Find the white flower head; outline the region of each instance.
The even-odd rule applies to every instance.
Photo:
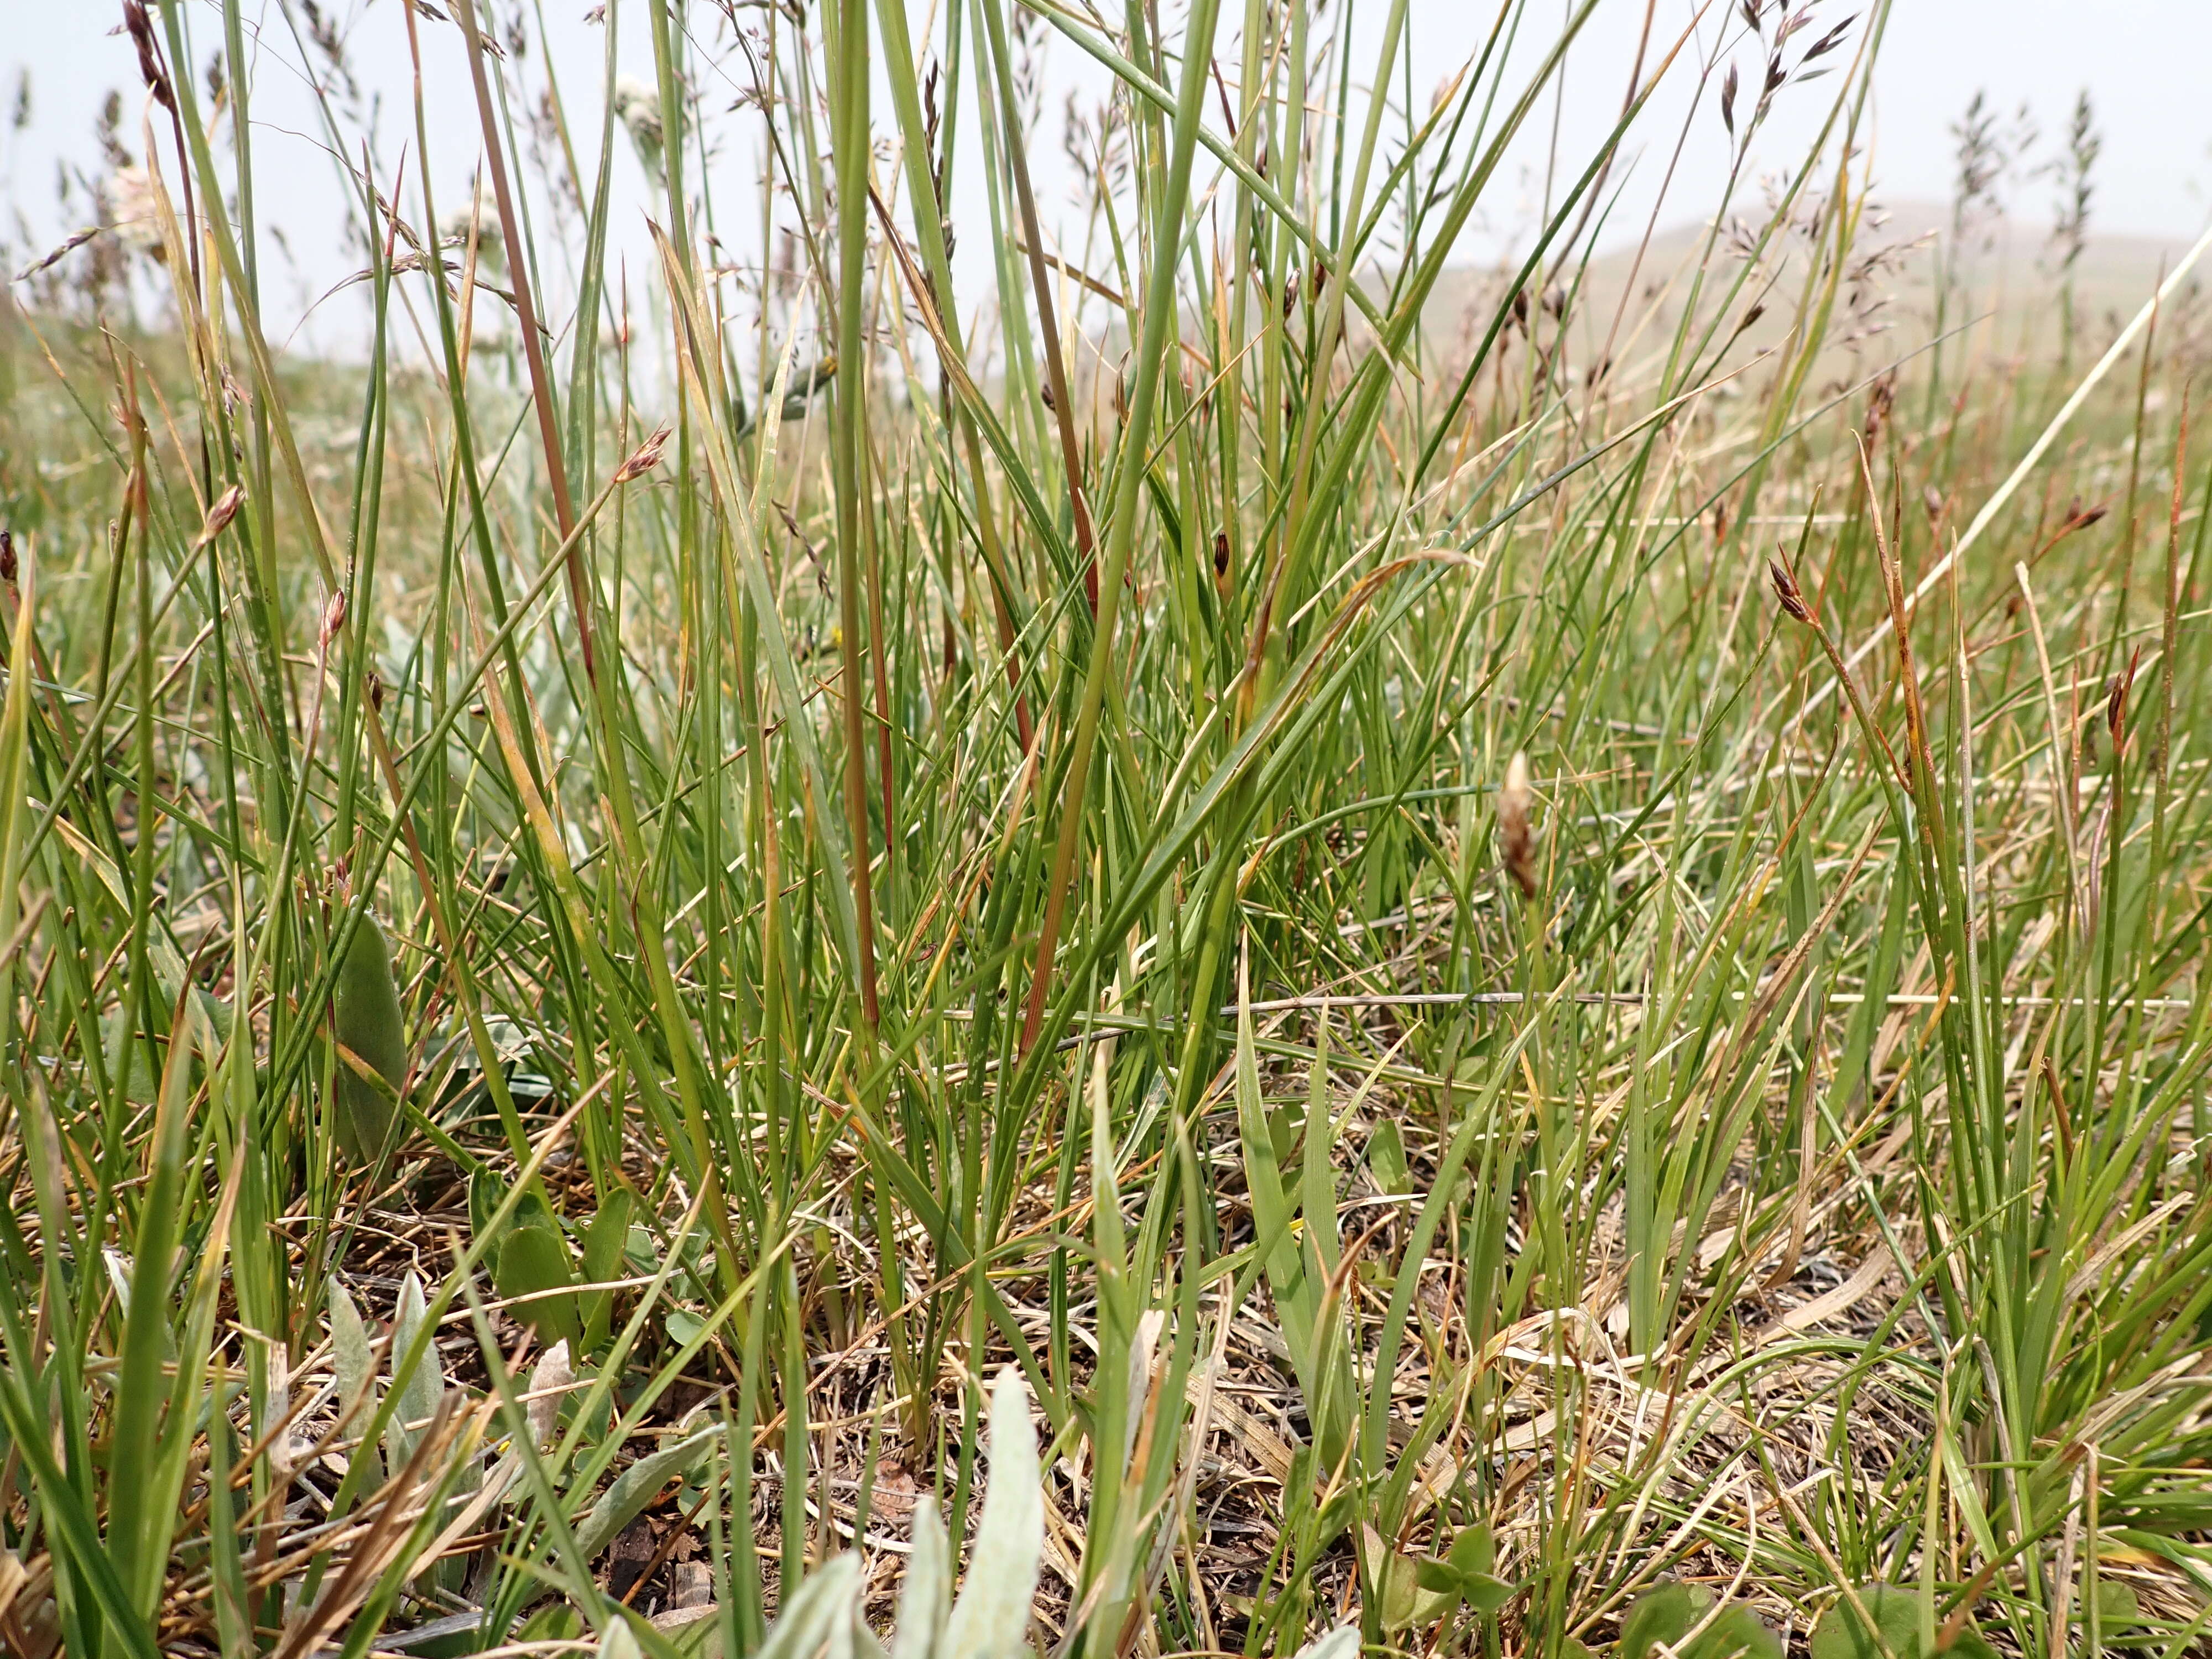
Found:
[[[158,216],[156,194],[147,168],[134,163],[116,169],[109,184],[112,220],[117,233],[129,250],[158,262],[165,258],[166,251]]]
[[[648,173],[657,177],[660,174],[665,143],[665,131],[658,89],[633,76],[624,76],[617,81],[614,95],[614,112],[629,132],[641,161]]]

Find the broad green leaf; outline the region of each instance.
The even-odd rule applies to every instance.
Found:
[[[1737,1604],[1724,1608],[1703,1632],[1679,1650],[1684,1659],[1784,1659],[1784,1650],[1780,1637],[1748,1607]]]
[[[1413,1559],[1384,1547],[1375,1555],[1373,1571],[1377,1591],[1379,1623],[1385,1632],[1396,1632],[1409,1629],[1416,1620],[1416,1599],[1420,1593],[1416,1577],[1417,1566]]]
[[[1648,1659],[1659,1644],[1677,1644],[1705,1614],[1711,1601],[1711,1593],[1701,1587],[1671,1582],[1656,1587],[1637,1598],[1622,1620],[1620,1646],[1620,1659]]]
[[[404,1079],[409,1061],[404,1021],[386,943],[373,915],[362,914],[336,980],[333,995],[333,1030],[338,1042],[359,1058],[396,1093]],[[369,1081],[357,1073],[341,1056],[336,1071],[337,1127],[348,1154],[356,1164],[370,1162],[384,1151],[396,1127],[397,1106]]]
[[[579,1551],[585,1562],[595,1558],[621,1528],[646,1507],[672,1478],[690,1472],[720,1432],[720,1427],[709,1427],[639,1460],[623,1471],[587,1514],[575,1533]]]
[[[507,1183],[490,1167],[483,1167],[472,1172],[468,1182],[467,1194],[472,1239],[482,1241],[492,1229],[494,1218],[507,1196]]]
[[[499,1296],[514,1303],[512,1316],[536,1330],[542,1340],[566,1340],[573,1347],[580,1345],[582,1334],[568,1245],[557,1225],[548,1220],[514,1226],[499,1245],[494,1282]]]
[[[574,1641],[583,1629],[581,1618],[574,1607],[563,1602],[540,1608],[530,1616],[515,1633],[514,1639],[518,1645],[543,1642]]]
[[[1400,1127],[1395,1118],[1384,1115],[1369,1136],[1366,1154],[1370,1173],[1382,1191],[1394,1195],[1411,1191],[1411,1178]]]
[[[1782,1659],[1784,1650],[1779,1637],[1747,1607],[1735,1604],[1720,1610],[1701,1631],[1697,1628],[1712,1610],[1712,1594],[1703,1586],[1669,1583],[1657,1587],[1638,1599],[1622,1622],[1620,1659],[1650,1659],[1662,1644],[1681,1659]]]
[[[629,1190],[618,1187],[611,1191],[583,1234],[581,1247],[583,1278],[586,1284],[601,1284],[623,1277],[634,1205]],[[586,1354],[596,1353],[611,1334],[614,1293],[609,1290],[589,1290],[580,1292],[578,1300],[581,1332],[579,1351]]]
[[[2136,1591],[2125,1583],[2112,1578],[2100,1577],[2096,1584],[2095,1604],[2099,1622],[2103,1632],[2117,1632],[2139,1626],[2145,1622],[2140,1600]],[[2076,1617],[2079,1620],[2083,1615],[2077,1607]]]
[[[1921,1643],[1920,1594],[1912,1589],[1882,1583],[1857,1587],[1856,1595],[1876,1628],[1871,1632],[1846,1598],[1839,1598],[1817,1621],[1808,1639],[1812,1659],[1934,1659]],[[1970,1625],[1941,1651],[1954,1659],[1995,1659],[1995,1651]]]

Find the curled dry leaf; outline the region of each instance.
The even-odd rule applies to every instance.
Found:
[[[568,1343],[564,1339],[554,1344],[538,1361],[528,1379],[526,1410],[528,1426],[533,1443],[542,1450],[550,1445],[557,1424],[562,1395],[574,1382]]]

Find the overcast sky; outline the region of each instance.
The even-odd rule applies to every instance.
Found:
[[[2044,135],[2030,161],[2048,155],[2081,90],[2090,93],[2103,141],[2094,228],[2181,239],[2212,213],[2212,0],[1896,0],[1877,75],[1870,155],[1877,197],[1893,202],[1947,200],[1955,167],[1953,125],[1978,88],[2011,125],[2022,105]],[[110,89],[125,92],[125,143],[136,151],[142,104],[132,49],[113,29],[120,9],[105,0],[0,0],[0,97],[11,110],[27,72],[29,124],[0,130],[0,232],[16,265],[90,221],[86,198],[57,201],[58,178],[101,170],[94,120]],[[245,0],[259,42],[254,112],[259,199],[264,218],[285,234],[272,253],[270,307],[302,344],[341,344],[358,325],[357,289],[313,309],[311,303],[357,264],[340,237],[341,187],[278,0]],[[1694,111],[1696,63],[1744,32],[1723,0],[1712,0],[1632,154],[1608,234],[1614,240],[1640,234],[1685,118],[1691,136],[1658,216],[1662,225],[1699,217],[1727,161],[1711,86]],[[397,0],[322,0],[343,34],[367,105],[377,102],[372,152],[387,179],[414,138],[404,27]],[[1573,58],[1557,118],[1561,161],[1579,169],[1616,114],[1646,0],[1603,0]],[[428,128],[441,208],[465,202],[478,149],[459,33],[449,24],[424,23]],[[520,70],[535,88],[550,58],[590,172],[597,133],[604,30],[585,20],[586,0],[529,0],[542,8],[550,42]],[[1076,237],[1059,139],[1066,95],[1095,101],[1105,83],[1087,59],[1046,30],[1042,136],[1033,149],[1042,215]],[[1490,0],[1410,0],[1417,106],[1473,51],[1493,10]],[[1468,240],[1470,257],[1492,253],[1524,230],[1540,200],[1545,146],[1531,137],[1504,172]],[[1839,76],[1784,93],[1755,159],[1772,167],[1790,159],[1820,117]],[[634,283],[649,279],[642,178],[618,134],[617,252]],[[726,128],[717,189],[727,222],[753,202],[755,114],[719,116]],[[988,221],[979,197],[955,195],[963,300],[972,305],[988,279]],[[642,0],[611,4],[624,72],[651,77]],[[1332,16],[1351,5],[1357,63],[1370,62],[1383,0],[1338,0]],[[2022,219],[2046,218],[2052,185],[2024,166],[2007,188]],[[194,55],[204,63],[220,40],[220,6],[189,0]],[[1655,36],[1669,41],[1697,16],[1693,0],[1656,0]],[[1852,0],[1819,0],[1798,46],[1852,13]],[[1529,31],[1566,11],[1566,0],[1533,0]],[[716,8],[695,0],[690,10],[703,40],[714,38]],[[737,80],[706,87],[708,107],[720,110],[739,90]],[[886,100],[878,100],[878,136],[893,128]],[[741,226],[729,234],[739,259],[751,252]],[[1749,47],[1738,46],[1747,77],[1758,75]],[[918,30],[929,0],[910,0]]]

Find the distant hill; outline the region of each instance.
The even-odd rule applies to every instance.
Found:
[[[1942,315],[1945,331],[1957,334],[1946,360],[2053,356],[2060,343],[2062,273],[2048,225],[2014,217],[1978,222],[1954,244],[1948,205],[1911,202],[1870,209],[1852,249],[1819,373],[1825,380],[1851,382],[1926,344],[1936,331],[1938,272],[1950,264],[1952,292]],[[1710,239],[1714,240],[1699,304],[1709,311],[1728,294],[1747,256],[1753,230],[1681,223],[1656,234],[1645,249],[1616,248],[1593,258],[1583,276],[1565,358],[1571,376],[1585,376],[1602,352],[1632,375],[1650,371],[1667,346]],[[2194,240],[2092,232],[2070,271],[2078,364],[2086,367],[2142,306]],[[1812,242],[1802,229],[1771,243],[1734,303],[1735,319],[1764,307],[1727,360],[1731,368],[1782,343],[1802,292]],[[1449,267],[1441,275],[1425,312],[1429,358],[1462,365],[1519,268],[1514,264]],[[1088,428],[1111,420],[1115,365],[1125,362],[1128,341],[1115,320],[1076,355],[1073,380],[1079,421]],[[2212,255],[2206,256],[2176,298],[2168,329],[2196,324],[2212,287]],[[1186,314],[1187,339],[1203,338],[1211,325],[1194,312]],[[1355,342],[1365,344],[1368,331],[1355,314],[1346,320]],[[1194,359],[1182,367],[1187,392],[1199,384]],[[1385,284],[1370,274],[1363,283],[1380,301]],[[1721,390],[1723,398],[1750,388],[1748,381]]]
[[[1869,365],[1925,343],[1935,331],[1939,274],[1948,264],[1953,283],[1945,327],[1968,325],[1968,342],[1976,351],[2050,350],[2060,338],[2062,271],[2048,225],[2005,217],[1976,223],[1954,240],[1947,205],[1906,202],[1870,210],[1853,248],[1831,335],[1837,349]],[[1717,239],[1708,225],[1679,225],[1655,235],[1645,249],[1618,248],[1592,260],[1583,278],[1568,352],[1573,367],[1584,368],[1609,339],[1617,362],[1655,351],[1673,327],[1711,239],[1713,255],[1700,303],[1711,307],[1740,271],[1753,232],[1723,227]],[[2191,240],[2093,232],[2069,272],[2077,339],[2083,349],[2100,349],[2185,253]],[[1795,231],[1768,247],[1738,303],[1740,316],[1763,297],[1765,312],[1746,332],[1747,342],[1761,349],[1778,343],[1802,292],[1810,240]],[[1502,269],[1470,267],[1445,272],[1427,311],[1431,348],[1449,360],[1464,349],[1455,343],[1485,324],[1510,274]],[[2192,283],[2212,286],[2212,258],[2191,273]]]

